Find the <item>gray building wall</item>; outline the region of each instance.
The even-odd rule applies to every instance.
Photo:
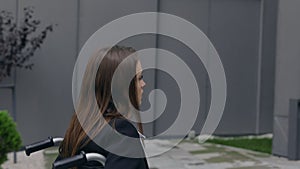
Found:
[[[257,134],[261,133],[272,132],[274,73],[276,22],[277,5],[275,0],[170,0],[151,1],[143,0],[120,1],[116,0],[63,1],[55,0],[49,1],[32,0],[22,1],[0,0],[0,8],[18,12],[20,18],[22,14],[22,8],[30,5],[35,7],[35,15],[45,23],[54,23],[59,24],[54,28],[54,32],[50,34],[42,48],[37,53],[33,61],[35,65],[32,71],[18,70],[17,75],[17,118],[18,128],[25,144],[50,136],[62,136],[69,122],[73,109],[71,90],[72,73],[78,52],[83,44],[91,34],[110,21],[131,13],[150,11],[157,11],[175,14],[191,22],[200,28],[211,40],[218,52],[224,65],[228,86],[228,96],[224,114],[215,134],[227,135]],[[182,44],[167,37],[150,35],[132,37],[120,43],[132,46],[138,49],[157,47],[172,51],[192,66],[201,91],[201,106],[198,117],[193,129],[199,132],[205,120],[210,102],[210,86],[204,64],[189,58],[195,58],[195,54]],[[174,103],[167,109],[165,118],[158,119],[155,123],[145,126],[147,135],[156,135],[175,119],[170,118],[177,102],[176,85],[171,88],[167,85],[166,76],[161,72],[150,71],[147,78],[151,81],[147,85],[148,89],[157,88],[163,88],[168,89],[170,94],[168,102]],[[6,89],[0,89],[1,109],[5,108],[11,110],[10,91]],[[157,61],[160,65],[165,63],[158,56]]]
[[[279,2],[277,42],[276,69],[275,93],[274,114],[274,129],[273,150],[273,154],[281,156],[288,156],[289,128],[288,129],[289,123],[288,119],[289,115],[289,99],[300,99],[300,65],[299,67],[300,59],[300,50],[299,46],[300,42],[300,33],[299,35],[300,25],[299,17],[300,13],[299,9],[300,7],[300,1],[296,0],[291,0],[287,1],[281,0]]]
[[[223,116],[215,133],[219,135],[235,135],[258,134],[272,132],[272,118],[273,116],[275,53],[276,42],[277,0],[203,0],[199,1],[191,0],[184,1],[178,0],[161,0],[159,3],[159,11],[174,14],[190,21],[202,30],[209,38],[217,50],[223,63],[227,80],[227,96],[226,105]],[[200,63],[195,60],[195,54],[175,40],[160,36],[158,38],[158,47],[167,49],[178,55],[190,65],[194,72],[198,83],[201,96],[201,103],[198,117],[193,129],[199,133],[206,118],[210,102],[210,86],[206,71],[203,65],[209,63]],[[155,124],[157,130],[165,128],[175,119],[165,117],[165,119],[159,119]],[[157,77],[157,88],[166,88],[169,84],[158,72]],[[175,100],[176,96],[176,88],[169,98],[177,105]],[[169,117],[176,112],[176,107],[169,107]],[[158,63],[165,64],[157,57]]]

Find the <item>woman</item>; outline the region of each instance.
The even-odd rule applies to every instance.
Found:
[[[146,84],[143,80],[141,64],[133,48],[127,47],[113,46],[115,47],[102,49],[97,54],[90,58],[84,76],[80,93],[79,98],[76,104],[76,109],[66,133],[63,141],[60,146],[58,160],[78,154],[82,151],[86,153],[92,152],[101,154],[106,157],[105,168],[114,169],[149,169],[143,149],[143,143],[139,140],[143,131],[138,110],[141,103],[143,88]],[[89,162],[82,166],[78,166],[78,168],[102,168],[100,163],[96,162]],[[136,121],[137,130],[133,123],[129,118]],[[130,79],[128,84],[124,83]]]

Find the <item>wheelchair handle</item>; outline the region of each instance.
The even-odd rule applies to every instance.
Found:
[[[96,161],[100,162],[104,167],[105,163],[105,159],[106,159],[103,155],[96,153],[90,153],[84,154],[86,153],[82,151],[79,155],[76,155],[72,157],[66,158],[59,161],[54,162],[52,166],[52,169],[65,169],[82,165],[89,161]]]
[[[72,157],[66,158],[62,160],[54,162],[52,166],[53,169],[65,169],[81,165],[87,162],[87,160],[84,152],[79,153],[81,154]]]
[[[58,143],[62,141],[64,139],[62,138],[58,138],[48,137],[48,139],[37,142],[29,145],[25,146],[25,152],[27,156],[30,156],[31,153],[41,150],[46,148],[51,147],[55,145],[55,143]]]

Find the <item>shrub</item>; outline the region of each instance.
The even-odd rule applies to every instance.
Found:
[[[43,43],[49,32],[52,32],[53,28],[53,25],[49,25],[42,29],[39,28],[41,23],[41,21],[33,18],[34,10],[33,12],[33,7],[25,7],[24,10],[24,17],[20,21],[18,25],[11,12],[3,11],[0,12],[0,81],[4,78],[10,76],[13,68],[17,68],[32,69],[33,63],[28,62],[34,55],[37,49],[40,48]]]
[[[21,139],[19,134],[17,130],[16,129],[16,125],[12,118],[10,116],[7,111],[0,111],[0,165],[6,161],[7,159],[7,153],[13,151],[15,151],[19,149],[21,145]]]

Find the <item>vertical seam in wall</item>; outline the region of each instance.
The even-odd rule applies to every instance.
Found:
[[[154,100],[153,107],[154,105],[153,119],[154,117],[153,121],[154,120],[152,128],[152,135],[155,136],[156,132],[156,120],[155,122],[156,116],[156,105],[157,105],[156,103],[157,99],[155,97],[157,96],[154,96],[155,99]],[[158,34],[159,24],[158,26],[159,22],[159,17],[157,14],[156,23],[156,33],[157,33],[155,37],[155,48],[157,49],[159,47],[158,42],[159,44],[158,37],[159,35]],[[157,87],[157,74],[155,70],[154,72],[154,89],[158,88]],[[159,2],[161,1],[157,0],[156,1],[156,12],[160,12],[160,6]],[[158,54],[156,49],[155,56],[156,56],[155,63],[155,68],[157,68],[158,62],[158,57],[157,59]]]
[[[17,97],[16,92],[16,87],[17,77],[16,79],[17,74],[16,67],[14,69],[13,86],[11,89],[12,89],[12,103],[13,119],[16,123],[17,121],[17,106],[16,102],[17,98],[15,97]],[[16,23],[18,27],[19,24],[19,0],[16,0]],[[13,158],[14,164],[17,163],[17,155],[15,150],[13,153]]]
[[[257,84],[257,91],[256,108],[256,134],[260,133],[259,132],[260,124],[260,108],[261,102],[260,104],[261,98],[261,83],[262,65],[262,53],[263,37],[263,33],[264,27],[263,29],[264,17],[264,7],[265,0],[261,0],[260,9],[260,15],[259,32],[259,38],[258,55],[258,63]]]
[[[80,22],[79,24],[80,20],[80,1],[78,0],[75,2],[77,3],[76,20],[76,53],[75,57],[76,59],[79,53],[79,32]]]
[[[208,99],[208,95],[209,93],[208,88],[209,90],[210,80],[208,74],[206,74],[205,79],[205,97],[204,95],[205,99],[205,119],[208,115],[209,107],[210,107],[211,97],[209,101]],[[211,18],[212,12],[212,0],[208,0],[208,13],[207,30],[207,38],[208,38],[210,42],[211,40],[211,20],[212,16]],[[208,58],[206,60],[207,63],[206,68],[209,69],[209,57],[210,47],[208,43],[208,56],[207,54]],[[203,64],[205,64],[204,62]]]
[[[80,22],[79,24],[80,12],[80,1],[78,0],[76,2],[76,17],[75,22],[76,20],[75,37],[76,35],[75,40],[75,53],[76,53],[74,57],[75,60],[74,65],[74,69],[76,66],[77,59],[79,52],[79,30]],[[77,68],[73,70],[72,83],[72,95],[73,93],[73,89],[74,87],[77,91],[78,89],[78,70]],[[75,77],[74,75],[75,73]],[[74,95],[73,97],[75,97]]]
[[[17,80],[16,75],[17,77],[17,73],[16,66],[13,71],[14,71],[13,74],[14,74],[13,77],[13,87],[11,88],[12,90],[12,104],[13,118],[16,123],[17,121],[17,107],[16,109],[17,105],[16,102],[17,98],[15,97],[17,97],[16,92],[16,86]],[[19,0],[16,0],[16,12],[15,16],[16,20],[16,26],[19,26]]]
[[[277,118],[276,112],[276,108],[277,98],[276,100],[278,93],[276,91],[278,85],[277,82],[277,72],[278,74],[277,67],[278,69],[277,62],[278,45],[279,23],[279,16],[280,8],[279,8],[281,1],[277,0],[276,1],[276,24],[275,39],[276,45],[275,43],[275,48],[274,71],[274,87],[273,91],[274,95],[273,102],[273,126],[272,130],[274,134],[275,122],[274,124],[275,118],[276,116]]]
[[[278,20],[278,14],[279,10],[278,9],[279,5],[279,1],[277,0],[273,0],[275,1],[273,7],[272,5],[273,10],[275,10],[275,25],[274,23],[275,28],[274,37],[275,35],[274,41],[275,43],[273,47],[274,47],[274,52],[273,69],[273,79],[272,84],[273,82],[273,86],[272,93],[273,91],[272,109],[272,126],[271,130],[273,134],[274,130],[274,126],[275,112],[275,101],[276,95],[275,97],[276,81],[276,70],[277,50],[277,44]],[[273,13],[274,15],[274,12],[272,12]]]

